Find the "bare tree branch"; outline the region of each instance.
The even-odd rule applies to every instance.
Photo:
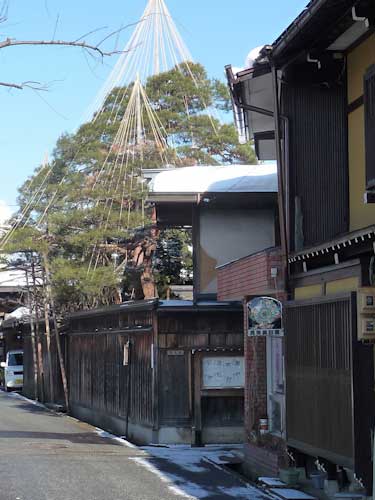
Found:
[[[3,0],[2,4],[0,8],[0,23],[2,23],[6,22],[8,18],[9,0]]]
[[[0,82],[0,86],[8,87],[9,88],[14,88],[19,90],[23,90],[25,88],[29,88],[40,91],[47,91],[48,87],[44,85],[43,85],[39,82],[30,81],[26,81],[19,84],[6,82]]]
[[[60,16],[58,15],[56,20],[54,32],[52,40],[21,40],[13,39],[8,37],[0,41],[0,50],[12,46],[22,46],[26,45],[33,46],[54,46],[77,47],[81,48],[94,58],[93,54],[99,54],[102,59],[107,56],[111,56],[117,54],[126,54],[138,46],[131,47],[127,50],[115,50],[107,52],[100,47],[106,40],[122,31],[143,21],[144,19],[140,21],[126,25],[104,37],[99,43],[95,45],[87,42],[83,39],[88,36],[101,30],[107,27],[98,28],[89,32],[75,40],[71,41],[54,39],[56,32]],[[4,82],[0,82],[0,86],[21,90],[25,88],[30,88],[37,91],[47,91],[49,87],[38,82],[26,81],[21,83]],[[0,1],[0,23],[7,21],[9,0],[2,0],[2,4]]]
[[[107,29],[108,27],[109,26],[105,26],[103,27],[97,28],[86,33],[74,41],[77,42],[81,41],[84,38],[88,36],[104,29]]]
[[[97,47],[99,47],[108,39],[115,35],[117,35],[121,32],[130,27],[132,27],[144,21],[148,16],[143,17],[141,20],[124,26],[110,33],[97,44]]]
[[[101,57],[114,55],[120,53],[127,52],[129,51],[116,51],[106,52],[99,48],[99,46],[86,43],[85,41],[80,42],[61,40],[19,40],[7,38],[7,39],[0,42],[0,50],[7,47],[24,45],[41,46],[59,45],[60,46],[71,46],[84,48],[99,53]]]
[[[58,24],[60,17],[60,15],[58,14],[56,19],[54,31],[52,39],[54,40],[56,35]]]
[[[40,90],[45,90],[43,89],[38,89],[32,88],[32,89],[41,100],[57,115],[65,120],[68,120],[68,118],[51,105],[42,95],[39,91]]]
[[[48,17],[50,17],[49,7],[48,4],[48,0],[45,0],[44,5],[45,5],[45,9]]]

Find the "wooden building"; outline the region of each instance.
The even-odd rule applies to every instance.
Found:
[[[191,227],[193,234],[194,281],[193,300],[161,300],[131,301],[113,307],[79,312],[66,318],[62,332],[69,396],[69,408],[72,415],[141,443],[225,443],[242,442],[244,438],[244,387],[243,308],[240,300],[218,300],[218,266],[245,256],[250,249],[257,252],[274,245],[278,238],[276,198],[276,167],[270,164],[266,169],[254,165],[238,167],[192,167],[145,173],[154,177],[151,183],[149,201],[154,203],[157,222],[160,227]],[[54,399],[62,395],[57,362],[52,363],[52,371],[45,359],[45,338],[41,337],[41,357],[48,368],[44,381],[45,385],[52,373],[55,390]],[[29,335],[25,344],[25,357],[28,361],[26,391],[33,392],[31,364],[31,339]]]
[[[302,461],[320,459],[333,477],[337,466],[354,472],[370,493],[372,485],[372,439],[375,417],[373,336],[371,332],[373,313],[370,303],[374,290],[375,208],[373,204],[375,180],[375,37],[374,33],[375,3],[368,0],[352,1],[312,0],[301,14],[273,44],[265,47],[254,60],[251,67],[235,75],[227,68],[237,120],[241,133],[254,138],[258,155],[264,159],[278,159],[281,256],[287,276],[288,300],[285,304],[286,426],[285,441],[298,460]]]
[[[274,246],[279,241],[277,217],[277,177],[275,164],[263,165],[204,166],[169,169],[157,172],[152,178],[148,200],[155,204],[157,223],[159,227],[188,227],[192,228],[194,279],[194,299],[216,299],[218,294],[218,268],[227,263]]]
[[[150,183],[149,202],[154,204],[158,227],[187,227],[192,228],[194,273],[193,300],[128,302],[116,307],[78,313],[70,317],[64,332],[71,413],[78,417],[142,443],[196,443],[242,442],[244,437],[244,368],[242,303],[236,299],[218,301],[218,266],[245,256],[251,249],[255,252],[274,245],[278,238],[276,207],[276,167],[270,164],[265,170],[253,165],[236,167],[201,166],[143,172]]]
[[[72,415],[115,433],[126,436],[138,443],[196,443],[241,442],[243,438],[243,351],[241,303],[216,302],[164,301],[152,300],[126,303],[117,306],[78,313],[70,317],[64,332],[70,406]]]

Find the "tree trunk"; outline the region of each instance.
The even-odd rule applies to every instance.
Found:
[[[27,268],[25,271],[26,275],[27,297],[28,306],[29,310],[29,315],[31,339],[32,350],[33,362],[34,389],[34,399],[37,400],[38,398],[38,368],[37,355],[36,342],[35,327],[32,308],[32,304],[30,292],[29,278]]]
[[[39,314],[37,292],[37,287],[35,269],[35,262],[34,257],[32,254],[31,267],[32,274],[33,296],[32,300],[33,304],[33,308],[35,312],[35,329],[37,348],[37,356],[39,379],[39,383],[40,399],[43,403],[45,402],[44,379],[44,374],[43,351],[42,344],[40,336],[39,319]]]
[[[69,405],[68,386],[65,368],[65,365],[62,353],[60,338],[59,334],[57,321],[55,311],[54,301],[51,289],[50,280],[50,273],[49,269],[48,256],[44,252],[43,257],[43,261],[45,270],[47,299],[50,305],[52,313],[52,316],[56,340],[60,369],[63,386],[66,408],[66,410],[69,414]]]
[[[54,389],[54,382],[52,366],[51,345],[50,319],[50,308],[49,303],[47,298],[46,281],[44,275],[44,297],[43,295],[44,304],[45,331],[46,338],[47,354],[49,369],[49,392],[50,400],[53,404],[55,402]]]
[[[144,270],[141,276],[141,283],[144,296],[144,299],[148,300],[149,299],[153,299],[158,297],[157,287],[156,287],[151,264],[145,258],[144,265]]]

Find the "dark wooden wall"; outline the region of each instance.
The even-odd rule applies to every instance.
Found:
[[[37,393],[40,400],[44,402],[64,404],[64,396],[55,333],[51,330],[51,342],[50,346],[52,366],[50,366],[47,348],[47,338],[45,334],[45,328],[44,323],[40,323],[37,331],[36,340],[36,347],[41,354],[42,375],[38,379],[38,386]],[[24,377],[23,394],[28,397],[33,398],[35,394],[34,373],[34,363],[32,343],[29,325],[23,325],[23,329],[24,369]],[[51,389],[50,378],[52,375],[52,392]],[[61,340],[62,346],[64,356],[64,344]]]
[[[353,468],[370,492],[372,483],[371,446],[371,432],[375,418],[375,403],[373,389],[374,360],[372,347],[358,343],[356,293],[346,297],[291,303],[285,307],[286,338],[287,436],[289,444],[309,454],[322,457],[335,463]]]
[[[146,333],[108,333],[100,332],[91,334],[81,333],[67,334],[68,370],[69,391],[71,405],[75,404],[113,416],[124,418],[128,417],[130,422],[153,425],[152,406],[152,384],[151,351],[152,336],[150,332]],[[129,366],[123,366],[124,352],[124,346],[129,340],[131,344]],[[127,392],[130,386],[130,398]]]
[[[288,305],[286,309],[286,342],[287,432],[288,442],[308,452],[310,448],[313,453],[343,465],[352,466],[354,453],[353,446],[353,421],[351,367],[352,360],[351,345],[351,307],[350,298],[339,300],[332,300],[320,303]]]
[[[31,340],[30,329],[24,328],[24,340],[23,344],[24,356],[24,362],[23,389],[22,391],[24,395],[30,398],[34,398],[35,391],[34,376],[34,365],[32,344]]]
[[[300,250],[302,246],[306,247],[332,239],[339,234],[348,231],[349,225],[348,165],[347,150],[347,107],[346,84],[318,85],[286,82],[282,87],[282,112],[289,120],[289,200],[290,222],[290,242],[292,250]],[[303,244],[295,240],[296,219],[303,228]],[[297,196],[301,207],[301,214],[296,213],[295,206]]]
[[[199,390],[200,380],[194,380],[201,375],[193,372],[197,364],[193,359],[202,357],[204,352],[215,353],[216,348],[218,355],[225,353],[234,355],[243,354],[243,320],[242,311],[213,311],[211,312],[159,313],[158,324],[159,338],[158,342],[160,365],[160,384],[159,388],[160,406],[160,424],[190,426],[194,415],[194,402],[198,402],[201,422],[202,426],[243,426],[244,410],[243,406],[244,402],[243,391],[230,391],[222,395],[222,391],[212,392],[212,398],[202,394],[193,394]]]
[[[82,418],[94,419],[98,426],[100,422],[104,428],[121,427],[126,433],[127,423],[154,430],[164,427],[191,428],[194,415],[194,359],[208,352],[213,354],[243,355],[242,307],[198,312],[192,308],[186,311],[163,310],[153,308],[133,310],[108,309],[103,311],[73,316],[65,325],[62,337],[67,374],[70,406],[74,414],[78,412]],[[215,402],[209,399],[200,401],[205,425],[241,425],[243,420],[243,390],[215,394]],[[30,398],[34,396],[32,347],[30,333],[25,338],[25,392]],[[54,337],[52,341],[53,362],[51,367],[54,378],[56,399],[64,400]],[[49,368],[44,336],[41,344],[45,368],[44,379],[45,397],[49,400],[48,386]],[[128,365],[124,360],[125,346],[129,343],[130,347]]]

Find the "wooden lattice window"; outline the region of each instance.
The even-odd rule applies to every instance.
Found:
[[[364,94],[365,116],[365,137],[366,159],[366,187],[369,189],[375,189],[375,65],[372,65],[367,71],[364,78]]]

